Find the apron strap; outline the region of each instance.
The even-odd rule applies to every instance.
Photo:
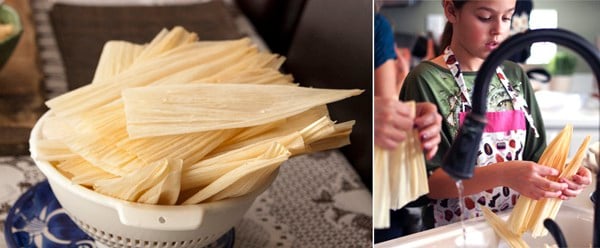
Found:
[[[539,133],[535,125],[532,117],[528,110],[529,109],[526,101],[520,95],[519,97],[517,93],[509,82],[508,78],[506,76],[501,67],[497,67],[496,72],[497,76],[508,93],[511,98],[514,108],[523,111],[526,119],[535,133],[535,137],[537,138],[539,137]]]
[[[450,47],[447,47],[444,51],[444,59],[447,66],[451,72],[457,85],[461,92],[461,113],[471,109],[471,97],[467,90],[462,71],[459,63]],[[528,110],[527,102],[520,96],[519,96],[510,83],[501,67],[496,67],[496,74],[511,99],[514,109],[521,110],[524,114],[526,119],[535,133],[535,138],[539,137],[539,133],[535,125],[532,117]]]
[[[451,72],[453,76],[455,81],[461,92],[461,111],[464,112],[466,111],[467,107],[470,109],[472,105],[471,104],[471,98],[466,87],[462,71],[459,63],[451,49],[447,47],[444,53],[444,59],[447,66]]]

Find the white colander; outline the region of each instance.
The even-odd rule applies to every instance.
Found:
[[[36,148],[38,139],[42,137],[42,125],[49,113],[45,113],[35,125],[30,136],[30,148],[31,156],[38,167],[48,179],[51,188],[59,202],[71,218],[82,230],[95,239],[100,246],[115,247],[202,247],[214,242],[237,224],[251,205],[256,197],[268,187],[277,176],[277,172],[273,173],[270,179],[263,188],[247,195],[204,204],[190,205],[165,206],[134,203],[110,197],[73,183],[47,162],[38,159]]]

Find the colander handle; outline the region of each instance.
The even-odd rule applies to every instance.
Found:
[[[180,209],[175,210],[162,207],[161,206],[140,208],[134,205],[124,204],[119,204],[116,208],[121,223],[128,226],[152,229],[161,230],[179,231],[182,230],[191,230],[198,229],[204,218],[205,213],[204,208],[190,204],[189,209],[182,210]],[[190,214],[191,211],[195,214]]]

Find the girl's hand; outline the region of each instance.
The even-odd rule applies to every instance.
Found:
[[[568,187],[567,183],[561,182],[555,182],[547,179],[546,176],[557,176],[560,172],[555,169],[529,161],[509,161],[502,164],[505,170],[501,170],[503,174],[504,185],[516,190],[521,194],[535,200],[538,200],[542,198],[553,198],[560,197]]]
[[[568,188],[562,190],[562,195],[559,197],[563,200],[566,200],[570,198],[575,197],[580,194],[585,187],[591,183],[591,171],[584,167],[582,165],[577,172],[570,180],[566,178],[559,178],[559,182],[568,184]]]
[[[433,104],[428,102],[421,102],[416,104],[416,117],[414,122],[415,126],[419,132],[419,137],[421,140],[421,144],[423,149],[426,154],[426,159],[431,159],[436,153],[438,149],[438,145],[441,140],[440,131],[441,133],[441,122],[442,118],[437,111],[437,107]]]

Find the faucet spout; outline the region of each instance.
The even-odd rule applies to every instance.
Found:
[[[442,169],[455,180],[469,179],[473,176],[474,168],[476,164],[477,153],[479,144],[480,144],[483,131],[487,122],[485,115],[479,115],[472,112],[466,115],[466,117],[457,137],[460,136],[460,139],[456,139],[449,151],[445,154]]]
[[[505,60],[514,53],[536,42],[553,42],[571,49],[577,53],[587,62],[594,73],[600,89],[600,52],[590,43],[580,36],[572,32],[561,29],[536,29],[515,35],[502,42],[499,47],[492,52],[483,63],[476,77],[473,90],[472,103],[472,110],[468,115],[461,127],[451,147],[445,155],[442,167],[447,173],[456,179],[467,179],[472,177],[476,162],[477,152],[485,124],[486,103],[490,80],[495,73],[495,69]],[[595,208],[594,218],[593,247],[600,247],[600,204],[594,204]],[[600,173],[597,173],[596,188],[600,190]]]

